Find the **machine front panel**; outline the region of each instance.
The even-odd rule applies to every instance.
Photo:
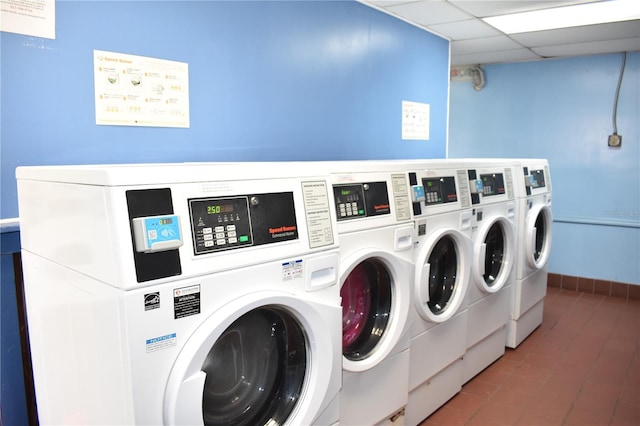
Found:
[[[390,214],[390,206],[387,186],[386,182],[372,182],[368,183],[363,183],[343,185],[335,185],[333,188],[336,207],[337,221],[366,217],[376,216]]]
[[[425,206],[455,202],[458,200],[454,176],[443,176],[445,177],[429,178],[423,178],[422,180],[424,188],[425,198]]]
[[[219,197],[188,199],[191,228],[193,239],[194,254],[198,255],[257,245],[267,244],[298,239],[298,233],[293,196],[291,192],[245,195],[230,197]]]
[[[492,173],[488,174],[481,174],[480,179],[482,183],[482,193],[484,197],[489,196],[500,195],[505,194],[505,188],[504,177],[502,173]]]

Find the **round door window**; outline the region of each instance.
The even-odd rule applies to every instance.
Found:
[[[546,233],[546,224],[544,212],[540,211],[537,216],[535,223],[535,247],[533,255],[536,262],[537,262],[543,253],[545,243]]]
[[[505,258],[505,233],[502,225],[496,222],[492,225],[487,233],[485,240],[485,272],[483,276],[486,284],[490,287],[494,285],[503,267]]]
[[[458,259],[455,242],[450,236],[446,235],[437,242],[432,251],[429,257],[428,262],[430,266],[429,287],[429,300],[427,304],[430,310],[436,315],[440,314],[446,310],[454,294],[455,290],[458,266]]]
[[[306,338],[301,326],[290,313],[276,306],[269,306],[250,311],[231,324],[217,340],[205,358],[202,369],[206,374],[202,404],[204,425],[278,425],[285,422],[299,399],[305,376],[307,360]]]
[[[355,266],[342,285],[340,293],[342,300],[343,324],[343,355],[348,359],[354,361],[362,360],[369,356],[382,337],[388,324],[391,310],[392,298],[392,282],[390,274],[387,268],[381,261],[374,259],[368,259]]]

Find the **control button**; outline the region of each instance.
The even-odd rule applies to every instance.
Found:
[[[235,231],[236,229],[236,225],[227,225],[227,231]]]
[[[203,236],[204,240],[206,241],[213,240],[213,235],[211,234],[207,234]]]
[[[221,246],[219,245],[224,245],[226,244],[226,240],[224,239],[217,239],[216,241],[216,245]]]
[[[208,227],[207,228],[203,228],[202,232],[204,233],[202,234],[211,234],[213,232],[212,228]]]
[[[205,247],[212,247],[214,244],[214,242],[212,241],[205,241],[204,244]]]
[[[224,239],[225,237],[225,233],[223,232],[219,232],[221,233],[216,233],[215,238],[218,239]]]
[[[224,226],[216,226],[215,228],[215,232],[217,233],[224,232]]]
[[[237,238],[233,237],[232,237],[228,238],[229,245],[230,244],[234,244],[238,242]]]
[[[229,238],[234,237],[236,237],[236,231],[229,231],[227,234],[227,235]]]

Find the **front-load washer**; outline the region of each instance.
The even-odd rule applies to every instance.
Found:
[[[547,263],[550,255],[552,236],[552,215],[551,208],[552,192],[548,161],[544,159],[513,159],[518,216],[518,242],[516,272],[516,278],[513,294],[510,318],[507,328],[506,346],[512,348],[516,347],[542,323],[544,298],[546,294],[547,282]]]
[[[342,370],[340,289],[338,283],[339,257],[330,181],[308,170],[250,165],[133,165],[17,168],[27,314],[39,420],[46,424],[261,425],[337,424]]]
[[[342,306],[342,331],[343,383],[340,395],[340,423],[347,425],[401,424],[403,420],[403,410],[406,405],[409,369],[409,341],[408,326],[413,268],[411,261],[414,238],[414,229],[411,219],[407,174],[398,166],[396,172],[388,171],[395,167],[386,167],[380,162],[337,162],[326,166],[331,172],[340,248],[340,275]]]
[[[467,296],[467,320],[466,349],[463,361],[463,382],[468,381],[504,354],[507,328],[509,320],[512,292],[516,274],[516,235],[517,229],[516,202],[512,168],[507,164],[500,165],[500,161],[476,160],[466,164],[470,188],[472,208],[472,229],[473,251],[472,277]]]
[[[409,392],[405,423],[415,426],[460,391],[463,382],[462,371],[462,360],[465,352],[467,321],[466,297],[471,275],[471,231],[472,209],[467,170],[442,168],[443,160],[435,160],[421,165],[417,163],[410,164],[422,169],[409,172],[410,191],[413,204],[412,209],[417,235],[416,249],[414,250],[415,276],[413,287],[413,303],[410,345]]]

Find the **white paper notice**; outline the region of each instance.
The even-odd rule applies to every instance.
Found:
[[[303,196],[306,215],[309,239],[309,244],[311,248],[323,247],[334,243],[333,237],[330,207],[330,202],[325,181],[310,181],[308,182],[302,182]]]
[[[190,124],[189,113],[189,95],[188,64],[180,62],[109,52],[94,50],[95,108],[97,125],[107,125],[174,127],[188,128]]]
[[[430,104],[406,101],[402,101],[402,140],[429,140],[430,120]]]
[[[0,31],[8,32],[52,39],[55,39],[55,0],[0,0]]]

